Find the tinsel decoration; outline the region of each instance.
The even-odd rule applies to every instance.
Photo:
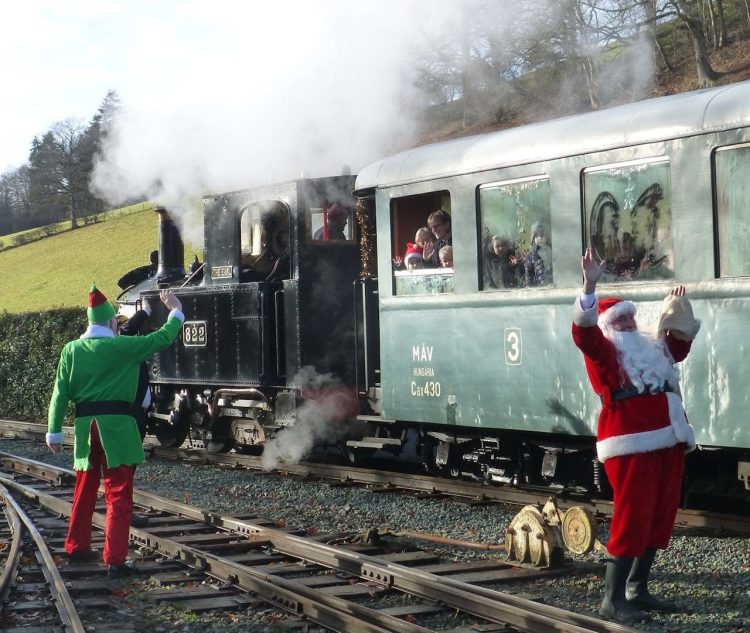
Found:
[[[375,242],[376,238],[374,226],[368,211],[368,206],[373,206],[374,198],[358,198],[354,208],[354,216],[359,228],[360,242],[360,255],[361,265],[360,276],[364,279],[376,276],[376,264],[375,260],[376,246]]]

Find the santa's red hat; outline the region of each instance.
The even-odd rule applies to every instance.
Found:
[[[404,264],[408,265],[409,260],[415,258],[422,260],[423,258],[422,250],[417,244],[413,243],[407,243],[406,251],[404,257]]]
[[[598,309],[598,324],[601,329],[608,325],[621,316],[626,315],[635,315],[636,311],[636,307],[634,303],[620,298],[608,297],[599,300]]]

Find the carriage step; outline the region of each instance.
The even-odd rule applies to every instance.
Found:
[[[402,440],[398,438],[365,437],[358,440],[348,440],[346,443],[347,447],[358,448],[381,449],[385,447],[402,447]]]

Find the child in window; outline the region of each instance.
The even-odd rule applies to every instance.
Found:
[[[421,269],[424,267],[422,249],[416,243],[408,243],[406,253],[404,257],[404,264],[409,272]]]
[[[453,268],[453,251],[452,246],[447,245],[441,248],[439,252],[439,259],[441,268]]]

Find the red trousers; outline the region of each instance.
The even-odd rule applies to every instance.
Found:
[[[685,444],[679,444],[673,447],[651,452],[612,457],[603,464],[614,494],[614,511],[610,527],[610,538],[606,548],[610,555],[618,557],[641,557],[646,548],[667,549],[680,499],[684,462]]]
[[[88,551],[91,545],[92,519],[95,508],[100,480],[103,471],[106,509],[105,543],[103,553],[104,564],[122,565],[127,557],[132,506],[134,466],[119,466],[115,468],[108,468],[104,451],[101,445],[97,425],[95,421],[91,425],[90,441],[91,445],[89,459],[90,470],[84,471],[76,471],[76,479],[73,504],[68,533],[65,543],[65,551],[69,554]]]

